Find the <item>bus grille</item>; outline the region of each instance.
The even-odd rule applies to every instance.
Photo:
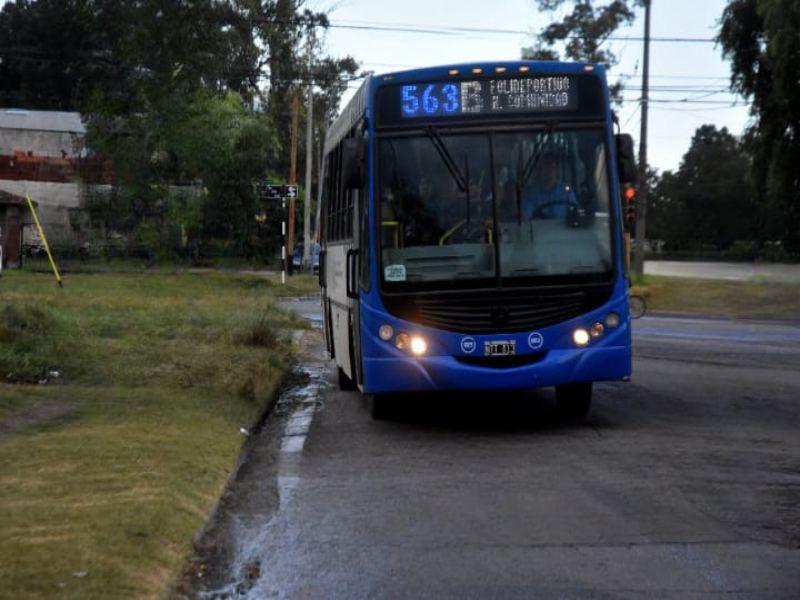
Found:
[[[574,318],[601,304],[593,298],[589,299],[584,292],[558,293],[538,293],[534,295],[503,297],[500,292],[490,295],[472,294],[468,297],[406,298],[401,302],[393,302],[385,297],[384,301],[389,312],[401,318],[430,327],[453,332],[481,334],[486,333],[507,333],[534,330]]]

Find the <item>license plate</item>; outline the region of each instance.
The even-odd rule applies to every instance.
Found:
[[[488,341],[484,343],[484,356],[504,356],[515,355],[516,351],[516,340],[503,340],[501,341]]]

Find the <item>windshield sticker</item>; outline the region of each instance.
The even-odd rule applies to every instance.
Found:
[[[401,264],[397,264],[393,265],[387,265],[384,269],[384,276],[386,281],[401,282],[406,280],[406,269],[405,265]]]

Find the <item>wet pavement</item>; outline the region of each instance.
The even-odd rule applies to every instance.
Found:
[[[176,595],[197,598],[227,598],[252,597],[251,592],[261,574],[264,548],[270,541],[269,525],[275,515],[289,504],[300,481],[299,464],[313,417],[324,409],[323,390],[327,387],[328,363],[325,353],[318,344],[320,333],[316,329],[300,338],[301,350],[308,359],[294,370],[266,420],[251,432],[243,450],[239,467],[208,526],[196,544],[198,555],[185,577],[186,592]],[[309,316],[312,325],[322,325],[312,312]],[[296,309],[305,301],[289,304]]]
[[[216,521],[199,545],[205,550],[203,577],[195,577],[192,596],[204,598],[426,598],[430,597],[497,598],[798,598],[800,591],[800,330],[795,326],[694,319],[647,317],[635,323],[634,382],[597,385],[592,413],[582,424],[564,422],[557,414],[552,389],[519,394],[399,396],[387,421],[372,421],[359,394],[338,391],[317,330],[304,341],[309,358],[261,431],[251,438],[239,476],[223,500]],[[292,305],[295,310],[309,316],[317,310],[314,301]]]

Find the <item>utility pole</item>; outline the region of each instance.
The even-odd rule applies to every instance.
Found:
[[[637,194],[636,227],[635,233],[636,245],[634,259],[634,273],[638,276],[642,276],[644,272],[645,236],[646,232],[646,213],[648,192],[647,179],[647,146],[648,124],[649,90],[649,61],[650,39],[650,20],[652,0],[644,0],[645,14],[644,51],[642,92],[641,101],[641,123],[639,161],[639,193]]]
[[[321,234],[320,230],[321,224],[321,205],[324,181],[323,180],[323,172],[322,167],[324,156],[325,129],[319,131],[319,137],[320,141],[318,157],[318,179],[317,200],[315,226],[315,232],[314,241],[319,243],[321,239]]]
[[[312,59],[312,49],[314,30],[312,26],[309,30],[307,45],[309,79],[308,86],[307,113],[306,144],[306,163],[304,197],[304,239],[303,266],[308,267],[310,263],[310,253],[311,245],[310,224],[311,218],[310,214],[311,204],[311,184],[313,160],[312,145],[313,138],[312,134],[313,126],[313,81],[311,73]]]
[[[299,94],[293,90],[291,121],[291,127],[290,172],[289,181],[290,185],[296,185],[297,181],[297,148],[298,126],[299,100]],[[289,201],[288,230],[287,243],[289,255],[293,255],[295,242],[295,228],[296,198],[292,197]],[[291,263],[288,270],[291,272]]]

